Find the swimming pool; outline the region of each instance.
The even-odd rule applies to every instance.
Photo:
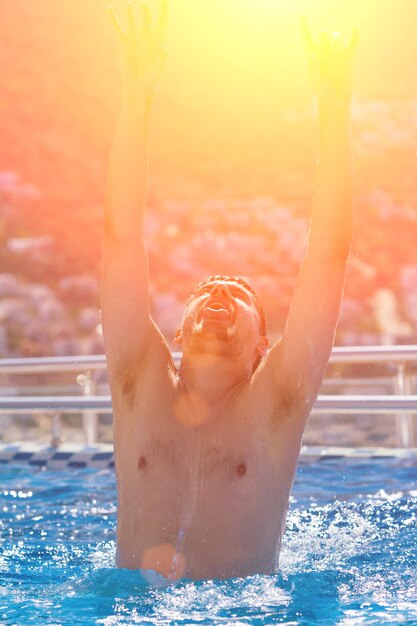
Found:
[[[274,576],[256,576],[226,581],[179,582],[167,585],[158,575],[149,576],[114,568],[116,506],[115,476],[111,469],[69,469],[60,471],[12,464],[1,467],[0,510],[1,547],[0,555],[1,594],[0,599],[0,623],[7,625],[39,624],[43,625],[194,624],[344,624],[417,624],[417,458],[331,459],[300,464],[293,491],[281,558],[281,572]]]

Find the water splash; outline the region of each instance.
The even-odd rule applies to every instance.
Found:
[[[0,551],[0,623],[8,625],[36,623],[45,625],[74,623],[74,619],[84,625],[159,624],[311,624],[412,623],[417,620],[417,495],[415,487],[415,468],[386,461],[349,467],[332,464],[303,468],[296,481],[281,556],[281,571],[275,576],[256,576],[225,581],[180,581],[172,583],[153,573],[114,569],[116,493],[112,472],[50,473],[25,469],[4,471],[0,496],[0,530],[3,536]]]

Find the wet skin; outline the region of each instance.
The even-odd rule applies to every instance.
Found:
[[[297,278],[282,338],[266,353],[268,342],[260,328],[259,317],[252,295],[232,280],[217,280],[198,290],[188,306],[174,343],[184,351],[179,371],[175,369],[168,345],[152,319],[149,301],[149,266],[142,228],[146,208],[149,116],[155,86],[165,66],[163,39],[167,23],[167,3],[162,0],[159,17],[153,21],[149,4],[139,1],[140,19],[137,23],[134,6],[127,4],[127,27],[110,11],[119,43],[120,70],[123,88],[121,109],[110,157],[106,196],[102,291],[103,328],[114,413],[114,436],[118,493],[117,565],[123,567],[156,570],[168,578],[221,578],[271,572],[276,568],[287,507],[306,419],[316,399],[332,347],[352,234],[353,183],[350,118],[355,35],[346,49],[339,38],[324,33],[315,41],[304,22],[303,29],[319,111],[320,148],[307,251]]]
[[[175,371],[168,354],[158,356],[159,347],[155,346],[155,352],[134,376],[137,382],[132,389],[113,389],[115,412],[124,416],[116,420],[115,439],[119,499],[117,564],[121,567],[153,569],[168,577],[217,578],[272,572],[276,569],[288,500],[297,461],[302,431],[295,432],[283,418],[288,406],[284,407],[268,374],[267,362],[217,402],[211,404],[186,388],[187,374]],[[250,342],[260,338],[258,315],[250,294],[237,285],[210,285],[198,293],[188,307],[181,334],[186,356],[186,368],[205,359],[224,360],[227,348],[233,356],[229,361],[238,361]]]

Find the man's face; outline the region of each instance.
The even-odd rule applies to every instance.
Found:
[[[211,353],[230,357],[247,354],[251,355],[255,353],[259,345],[266,345],[266,338],[261,336],[259,325],[259,315],[252,294],[244,286],[230,280],[216,280],[201,285],[193,296],[185,311],[182,328],[177,336],[177,344],[182,343],[185,350]]]

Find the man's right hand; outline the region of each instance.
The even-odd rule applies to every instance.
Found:
[[[124,88],[127,93],[143,92],[147,95],[151,94],[164,68],[166,55],[162,45],[167,21],[167,0],[161,0],[160,16],[154,29],[152,27],[152,19],[149,5],[145,2],[139,2],[141,19],[138,27],[132,2],[127,4],[128,28],[123,28],[112,6],[107,7],[118,38],[119,46],[120,71]]]
[[[308,26],[306,18],[303,16],[300,23],[302,36],[310,59],[310,74],[320,109],[343,108],[349,108],[351,99],[353,87],[353,68],[354,58],[358,42],[358,33],[355,27],[353,30],[350,42],[346,47],[342,45],[339,33],[330,33],[322,31],[318,38],[313,37]]]

